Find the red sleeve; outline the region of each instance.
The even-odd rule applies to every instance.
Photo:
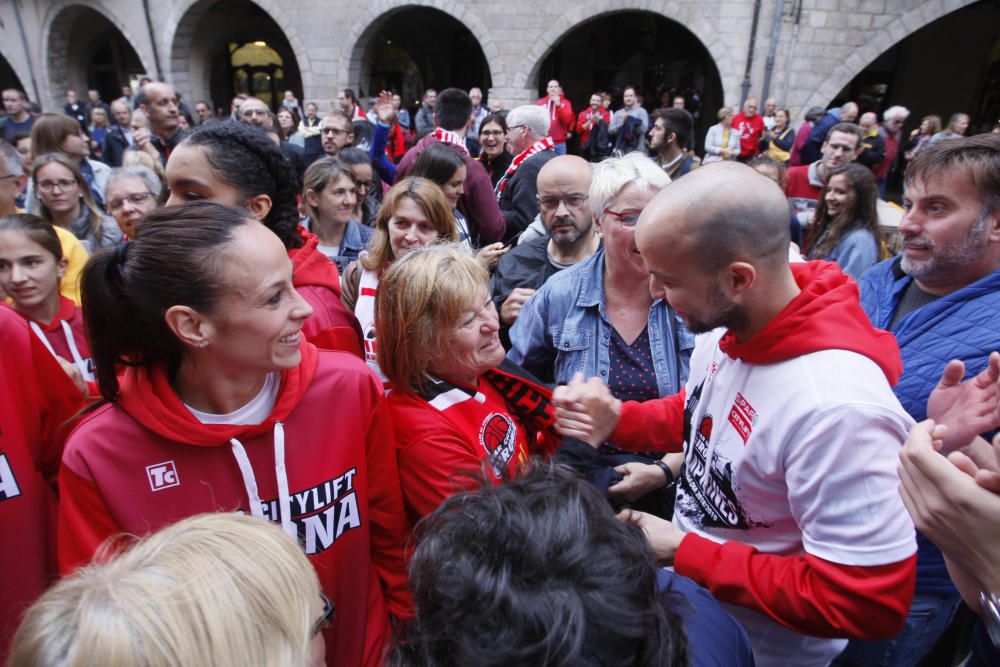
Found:
[[[589,119],[589,107],[580,112],[577,118],[576,128],[577,134],[584,134],[589,132],[584,126]]]
[[[123,531],[112,517],[110,510],[96,485],[73,472],[64,464],[59,472],[59,484],[60,492],[57,548],[59,568],[62,575],[68,575],[78,567],[89,563],[96,550],[109,537]]]
[[[557,110],[557,115],[563,127],[569,131],[573,130],[574,113],[571,104],[567,98],[559,106]]]
[[[641,402],[629,401],[622,404],[621,414],[616,428],[609,439],[617,446],[630,451],[657,451],[680,452],[683,444],[685,393],[683,388],[679,393],[662,398]]]
[[[914,594],[916,555],[895,563],[875,566],[851,566],[834,563],[812,555],[784,556],[760,553],[750,546],[734,541],[720,543],[689,533],[682,540],[674,562],[675,572],[689,577],[709,589],[718,600],[750,608],[769,617],[796,632],[819,637],[846,637],[854,639],[885,639],[893,637],[902,629]]]
[[[387,406],[383,396],[379,396],[377,406],[370,418],[365,439],[368,476],[368,498],[371,521],[372,561],[384,587],[386,602],[390,612],[399,619],[413,617],[413,603],[408,584],[404,552],[409,536],[409,523],[404,509],[397,465],[395,441]],[[381,393],[381,385],[376,390]]]

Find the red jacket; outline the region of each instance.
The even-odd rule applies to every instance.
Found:
[[[550,104],[550,98],[546,96],[536,101],[536,105],[546,107],[548,107],[550,119],[550,126],[548,135],[552,138],[555,143],[565,143],[567,138],[567,134],[572,132],[574,128],[574,122],[575,116],[570,102],[566,97],[562,97],[558,105]]]
[[[400,481],[408,513],[414,521],[434,511],[444,499],[456,492],[475,486],[475,475],[484,476],[496,483],[511,476],[516,476],[532,454],[548,454],[558,446],[559,439],[552,429],[551,391],[521,377],[496,368],[483,376],[475,388],[439,380],[419,394],[390,393],[388,403],[396,434],[399,460]]]
[[[60,474],[59,565],[64,573],[89,560],[102,540],[121,531],[141,535],[200,512],[237,511],[252,513],[248,490],[255,478],[264,517],[276,521],[284,517],[315,567],[323,589],[337,605],[331,628],[326,631],[328,664],[381,666],[382,650],[390,632],[387,610],[402,618],[411,614],[403,557],[407,526],[400,493],[393,439],[381,384],[359,359],[342,353],[319,350],[303,342],[301,365],[282,373],[279,393],[271,416],[259,425],[206,425],[198,421],[175,394],[163,369],[128,368],[122,377],[120,399],[91,413],[69,437]],[[290,510],[282,515],[275,452],[283,444]],[[241,467],[232,438],[241,443],[249,463]]]
[[[29,322],[29,326],[37,327],[45,337],[51,352],[78,367],[88,386],[88,396],[95,400],[101,398],[96,383],[95,372],[81,309],[71,299],[60,295],[60,309],[55,318],[47,324],[37,323],[19,312],[18,314]],[[69,329],[68,335],[63,323],[65,322]],[[78,356],[73,354],[73,346],[75,346]]]
[[[732,126],[740,135],[740,157],[745,158],[757,155],[760,151],[760,140],[764,126],[763,116],[759,113],[747,118],[742,111],[733,118]]]
[[[36,335],[31,332],[25,321],[10,308],[0,306],[0,474],[0,531],[4,545],[0,552],[0,664],[6,664],[9,643],[24,610],[40,596],[56,575],[55,521],[57,500],[55,483],[69,419],[82,407],[83,399],[79,391]]]
[[[592,110],[589,106],[580,112],[577,118],[576,131],[578,135],[580,147],[584,146],[589,138],[590,133],[593,127],[585,127],[585,124],[589,122]],[[609,111],[602,106],[598,112],[603,120],[609,125],[611,121],[611,115]]]
[[[335,264],[324,254],[317,250],[318,237],[300,228],[299,231],[305,242],[303,246],[287,251],[293,263],[293,284],[299,293],[315,310],[304,324],[303,331],[308,341],[323,349],[346,351],[362,358],[362,332],[356,319],[340,300],[341,292],[339,273]]]
[[[465,154],[467,175],[464,187],[465,192],[460,199],[460,209],[466,215],[471,227],[478,231],[484,244],[501,240],[506,232],[506,220],[500,210],[491,179],[481,163],[470,156]],[[431,134],[423,138],[405,154],[399,164],[397,172],[397,181],[406,177],[412,169],[414,163],[427,145],[439,141]]]

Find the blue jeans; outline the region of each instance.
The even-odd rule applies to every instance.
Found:
[[[896,637],[888,640],[851,640],[844,651],[832,664],[838,667],[856,666],[861,667],[913,667],[929,652],[948,627],[961,600],[959,596],[944,597],[918,594],[914,598],[903,629]]]
[[[560,143],[554,143],[554,150],[557,155],[566,155],[567,153],[566,142],[562,142]]]

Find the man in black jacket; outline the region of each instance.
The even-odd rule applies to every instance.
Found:
[[[102,152],[104,162],[113,167],[120,167],[126,150],[135,146],[131,124],[132,114],[130,107],[120,99],[111,103],[111,107],[114,123],[109,129],[105,137]]]
[[[524,105],[511,110],[507,117],[509,146],[514,157],[510,167],[497,185],[499,207],[506,221],[506,240],[513,240],[532,222],[539,212],[536,182],[539,172],[545,164],[556,156],[553,140],[548,135],[550,120],[546,108],[533,105]]]

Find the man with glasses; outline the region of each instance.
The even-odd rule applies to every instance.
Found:
[[[135,237],[136,227],[143,217],[157,208],[162,186],[160,179],[152,170],[139,164],[127,167],[114,169],[109,176],[105,188],[105,199],[108,211],[114,218],[125,237],[130,239]]]
[[[335,157],[340,150],[353,142],[354,136],[353,124],[348,116],[340,111],[331,111],[322,120],[320,125],[321,141],[324,153],[330,157]]]
[[[546,108],[533,105],[525,105],[513,109],[508,115],[508,142],[514,157],[506,172],[497,183],[496,190],[500,208],[506,221],[506,240],[513,240],[530,225],[539,212],[536,181],[541,168],[556,156],[554,140],[549,136],[550,118]]]
[[[505,347],[509,347],[509,331],[525,302],[554,274],[592,256],[600,246],[600,239],[595,232],[588,202],[588,194],[591,182],[591,165],[578,156],[556,156],[539,171],[537,185],[540,217],[547,234],[519,245],[501,258],[491,282],[491,294],[500,316],[500,335]]]

